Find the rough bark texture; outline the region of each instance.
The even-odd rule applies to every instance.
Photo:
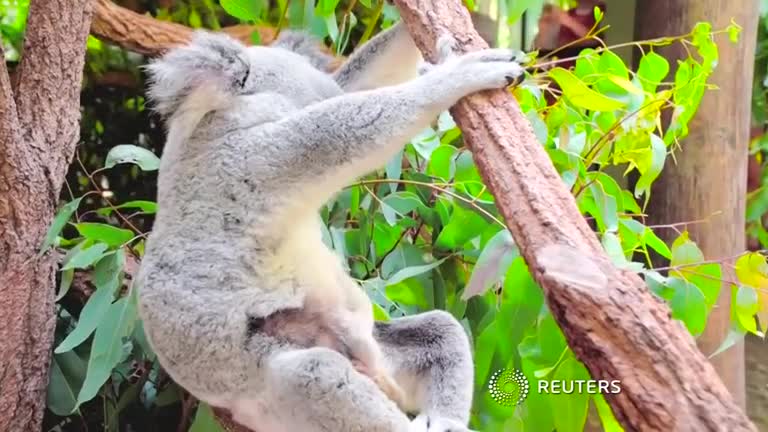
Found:
[[[0,66],[0,323],[0,430],[6,432],[39,430],[43,413],[55,319],[53,296],[55,263],[50,253],[38,258],[37,253],[52,218],[61,186],[78,139],[79,129],[79,98],[84,62],[85,45],[91,18],[92,0],[32,0],[21,61],[16,72],[15,93],[11,88],[4,61]]]
[[[729,43],[724,35],[718,41],[720,60],[710,81],[721,89],[706,93],[699,109],[690,126],[690,136],[684,140],[681,153],[676,156],[676,164],[670,157],[662,174],[653,186],[649,210],[649,223],[658,224],[707,219],[709,223],[692,225],[688,229],[708,260],[738,255],[745,250],[745,219],[747,163],[751,116],[751,91],[759,2],[751,0],[736,2],[728,0],[687,1],[683,0],[646,0],[638,3],[636,15],[636,40],[688,33],[698,21],[708,21],[716,29],[725,28],[733,18],[743,29],[739,44]],[[738,404],[745,405],[744,344],[740,343],[710,360]],[[698,340],[699,347],[706,355],[714,352],[724,340],[730,328],[730,303],[731,291],[725,283],[718,301],[710,316],[705,332]],[[686,48],[678,44],[658,50],[673,65],[687,56]],[[660,233],[667,239],[675,238],[676,232],[669,231]],[[731,271],[723,276],[735,280]]]
[[[733,400],[711,365],[698,350],[692,338],[680,323],[671,319],[668,307],[653,297],[637,275],[613,267],[582,216],[513,98],[502,90],[475,95],[461,100],[451,111],[474,155],[475,160],[536,280],[543,287],[548,304],[574,352],[596,379],[621,380],[621,394],[605,395],[617,418],[627,431],[752,431],[756,430]],[[457,0],[395,0],[417,44],[428,59],[434,62],[436,40],[441,32],[450,32],[466,51],[483,48],[485,44],[473,29],[468,12]]]
[[[99,38],[113,43],[131,51],[151,56],[156,56],[175,46],[188,42],[192,35],[193,29],[180,24],[158,20],[146,15],[142,15],[115,4],[110,0],[95,0],[95,12],[91,32]],[[274,39],[275,31],[269,27],[256,27],[244,25],[223,28],[224,32],[246,43],[251,44],[251,33],[258,29],[262,42],[267,43]]]
[[[763,339],[749,334],[746,339],[745,343],[746,359],[746,372],[747,412],[751,419],[756,425],[760,431],[768,431],[768,361],[768,343]]]

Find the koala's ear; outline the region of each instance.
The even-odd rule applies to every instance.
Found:
[[[243,93],[250,71],[250,67],[244,45],[238,41],[226,35],[201,31],[197,31],[189,44],[172,49],[164,55],[145,66],[148,76],[149,89],[148,94],[154,110],[166,117],[175,112],[186,96],[199,87],[206,86],[220,96],[236,95]]]
[[[306,57],[314,67],[325,72],[329,72],[337,62],[336,57],[332,55],[330,50],[324,45],[322,41],[303,31],[291,30],[282,30],[275,41],[269,46],[285,49]]]

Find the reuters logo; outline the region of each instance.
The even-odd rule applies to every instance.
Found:
[[[502,369],[494,373],[491,378],[489,384],[489,391],[492,399],[500,405],[508,407],[518,405],[524,401],[528,394],[529,390],[529,383],[525,376],[518,370],[508,370]]]

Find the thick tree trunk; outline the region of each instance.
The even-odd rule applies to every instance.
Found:
[[[716,28],[726,28],[732,19],[744,28],[738,44],[728,43],[724,34],[719,45],[720,59],[711,80],[719,89],[705,94],[700,107],[690,126],[690,136],[685,140],[675,162],[670,158],[662,175],[653,186],[649,210],[649,223],[658,224],[706,219],[708,223],[689,225],[689,232],[709,260],[738,255],[745,250],[745,206],[748,148],[750,129],[751,90],[758,15],[758,1],[707,0],[703,1],[669,0],[646,0],[638,3],[636,14],[636,40],[688,33],[698,21],[708,21]],[[743,407],[745,402],[744,345],[740,343],[710,360],[739,405]],[[702,353],[711,354],[721,345],[729,330],[731,288],[725,283],[718,302],[712,312],[704,334],[697,340]],[[657,50],[674,66],[679,60],[688,56],[683,45],[677,44]],[[677,235],[672,231],[662,233],[667,240]],[[734,275],[726,272],[724,277],[735,281]]]
[[[91,0],[32,0],[30,9],[21,63],[18,67],[15,92],[11,88],[4,62],[0,66],[0,323],[0,431],[9,432],[39,430],[43,414],[55,318],[53,298],[55,263],[50,254],[36,256],[52,218],[61,187],[79,136],[79,98],[84,62],[85,45],[91,18]]]
[[[730,396],[711,365],[699,351],[691,337],[680,323],[671,319],[668,307],[650,294],[643,281],[635,274],[614,268],[576,206],[574,200],[558,175],[513,98],[503,90],[465,97],[451,111],[474,155],[475,160],[536,280],[544,290],[548,304],[574,352],[596,379],[621,380],[622,393],[605,396],[626,431],[755,431],[754,427]],[[436,60],[436,41],[442,32],[450,32],[466,51],[486,47],[473,28],[468,13],[458,0],[394,0],[418,46],[430,61]]]

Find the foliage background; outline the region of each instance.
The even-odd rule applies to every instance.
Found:
[[[605,430],[621,430],[602,396],[585,394],[540,394],[534,391],[517,407],[503,407],[490,398],[486,385],[491,374],[500,369],[520,369],[535,389],[539,380],[588,379],[589,373],[570,350],[515,246],[450,116],[444,113],[433,126],[416,137],[382,170],[345,189],[320,211],[327,226],[324,237],[375,302],[377,320],[435,309],[448,310],[463,323],[474,345],[477,391],[472,426],[483,431],[582,431],[589,410],[596,412]],[[78,155],[70,170],[61,208],[42,248],[56,247],[62,254],[58,294],[58,321],[45,428],[50,431],[119,430],[162,431],[175,430],[212,431],[217,428],[208,408],[198,404],[165,375],[146,341],[136,313],[136,292],[129,284],[153,221],[156,173],[164,139],[163,126],[145,105],[142,66],[147,59],[90,38],[82,99],[83,121]],[[658,239],[652,226],[643,225],[643,214],[650,187],[686,132],[717,61],[717,44],[738,37],[738,26],[716,31],[703,22],[683,37],[646,44],[635,72],[610,50],[583,52],[572,72],[556,67],[531,76],[513,92],[564,181],[615,263],[642,272],[651,290],[670,304],[673,316],[682,321],[693,335],[700,335],[722,286],[722,262],[707,261],[679,224],[679,237],[670,245]],[[338,55],[346,53],[398,19],[397,10],[380,0],[237,1],[189,0],[169,3],[149,0],[131,4],[157,17],[195,27],[216,29],[241,22],[304,28],[326,41]],[[736,258],[737,281],[725,281],[733,296],[733,327],[721,351],[749,332],[762,336],[768,317],[768,267],[763,256],[753,252]],[[18,59],[28,1],[0,0],[0,32],[10,66]],[[653,44],[684,43],[692,53],[671,76],[666,60],[653,52]],[[502,23],[512,24],[527,10],[538,14],[542,1],[504,1],[500,10]],[[625,189],[605,169],[637,172],[638,182]],[[657,254],[669,260],[668,267],[652,269],[651,256]],[[662,128],[661,113],[671,113],[672,123]],[[767,207],[750,212],[747,218],[761,218]],[[549,92],[556,98],[549,104],[544,96]]]

